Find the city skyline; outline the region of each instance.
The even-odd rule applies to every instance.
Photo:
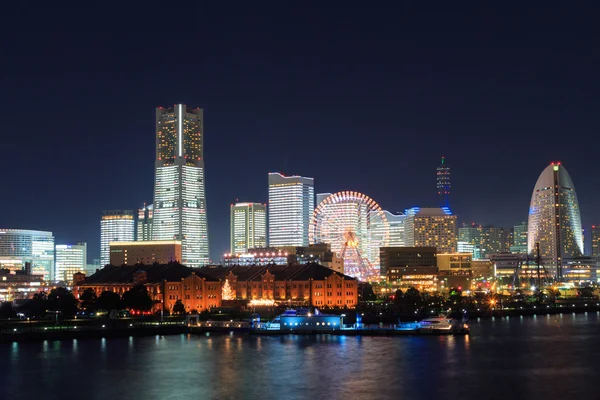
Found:
[[[210,12],[229,16],[218,23],[190,24],[190,31],[175,41],[168,35],[146,35],[134,20],[117,42],[99,26],[98,33],[77,34],[70,22],[79,20],[68,9],[48,26],[44,12],[29,12],[26,21],[9,28],[5,85],[0,109],[5,111],[6,161],[15,171],[5,177],[4,185],[15,195],[6,198],[0,214],[3,227],[52,231],[58,243],[87,242],[90,260],[99,254],[98,220],[103,209],[138,209],[153,199],[154,109],[158,105],[182,103],[206,109],[206,191],[211,254],[217,257],[229,249],[229,205],[236,200],[268,202],[263,178],[269,172],[315,177],[316,192],[358,191],[376,199],[383,209],[396,213],[413,206],[430,207],[437,203],[433,177],[441,156],[452,166],[452,210],[461,220],[508,228],[526,219],[533,181],[550,161],[562,160],[576,182],[585,233],[600,221],[595,199],[600,195],[589,161],[593,158],[599,124],[594,114],[597,60],[593,58],[594,38],[585,27],[595,13],[583,6],[572,10],[564,25],[553,23],[564,18],[564,7],[520,5],[518,14],[512,6],[480,4],[464,11],[456,25],[454,8],[448,3],[433,9],[417,3],[404,10],[319,8],[319,12],[290,5],[284,21],[277,10],[248,7],[233,11],[215,4]],[[33,98],[39,105],[36,118],[31,118],[26,106]],[[159,48],[168,48],[176,56],[169,60],[159,57]],[[360,15],[360,33],[348,27]],[[126,4],[122,15],[136,11]],[[98,110],[125,110],[106,112],[98,119]],[[201,55],[188,50],[201,46]],[[536,28],[525,21],[535,18]],[[94,15],[110,17],[101,10]]]

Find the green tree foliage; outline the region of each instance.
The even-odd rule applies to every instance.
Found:
[[[61,312],[64,317],[70,317],[75,315],[77,311],[78,307],[78,302],[72,293],[72,292],[63,287],[59,287],[52,290],[48,296],[47,301],[49,310],[57,311]]]
[[[96,304],[97,309],[103,310],[109,312],[113,310],[118,310],[122,308],[122,304],[120,296],[116,293],[111,291],[103,291],[97,299]]]
[[[182,315],[185,314],[185,307],[181,300],[177,300],[174,305],[173,308],[173,313]]]
[[[456,303],[457,304],[461,302],[462,298],[462,290],[461,290],[457,288],[451,288],[449,292],[449,299],[452,303]]]
[[[16,311],[15,311],[11,302],[5,302],[0,305],[0,319],[8,319],[16,317]]]
[[[129,290],[123,294],[123,303],[126,308],[139,311],[148,311],[152,309],[154,303],[151,298],[147,291],[146,287],[143,285],[136,285]]]
[[[81,308],[88,312],[92,312],[96,310],[97,304],[96,304],[98,299],[96,293],[93,289],[89,288],[88,288],[81,294],[80,298],[81,304]]]

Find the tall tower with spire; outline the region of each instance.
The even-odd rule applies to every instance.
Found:
[[[451,179],[450,167],[445,163],[445,159],[443,156],[441,159],[441,164],[436,168],[437,176],[437,190],[439,206],[449,208],[450,193],[451,185]]]

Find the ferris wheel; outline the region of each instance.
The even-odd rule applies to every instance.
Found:
[[[380,206],[368,196],[357,192],[343,191],[328,196],[318,204],[313,215],[309,239],[311,243],[326,243],[331,245],[331,250],[344,259],[344,273],[364,282],[378,278],[380,261],[379,248],[389,245],[389,224]]]

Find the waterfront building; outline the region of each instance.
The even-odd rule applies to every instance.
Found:
[[[594,284],[598,283],[597,268],[597,257],[580,256],[578,257],[567,257],[563,259],[563,281],[566,282],[572,283],[577,286],[593,283]]]
[[[246,203],[240,203],[232,204],[230,208],[230,251],[234,254],[243,254],[247,253],[249,249],[265,247],[267,243],[266,238],[267,234],[266,219],[266,205],[259,203]]]
[[[301,306],[352,308],[356,307],[358,300],[358,281],[354,278],[337,272],[315,263],[309,263],[304,265],[296,264],[289,265],[249,266],[209,267],[202,269],[203,273],[219,280],[223,285],[227,281],[233,290],[234,299],[254,301],[271,300],[278,304]]]
[[[152,263],[167,264],[173,262],[180,261],[182,257],[182,241],[166,240],[164,241],[148,241],[110,242],[110,264],[116,266],[138,264],[154,264]]]
[[[445,159],[446,158],[442,157],[441,164],[437,167],[436,172],[438,203],[439,207],[444,208],[449,208],[450,206],[449,201],[450,197],[451,183],[451,179],[450,167],[445,163]]]
[[[513,277],[515,274],[518,268],[520,268],[522,273],[527,273],[529,257],[525,254],[498,253],[489,255],[489,260],[493,263],[494,275],[497,278]]]
[[[152,240],[176,240],[182,242],[182,263],[191,267],[199,267],[209,263],[209,245],[207,225],[205,181],[204,150],[203,109],[196,108],[189,110],[184,103],[165,108],[159,106],[156,110],[156,146],[155,179],[152,226]]]
[[[258,248],[251,249],[248,253],[242,254],[237,254],[229,253],[225,255],[223,262],[225,266],[255,266],[278,265],[298,264],[302,265],[310,263],[316,263],[340,273],[344,273],[344,260],[331,250],[331,246],[324,243],[320,243],[307,246],[292,247],[294,246],[276,248],[272,247]]]
[[[0,303],[5,301],[10,302],[34,298],[33,297],[34,294],[40,291],[44,291],[48,293],[54,287],[50,283],[44,280],[42,275],[33,275],[28,271],[29,267],[29,262],[27,262],[27,266],[25,270],[15,271],[10,271],[6,269],[0,269]]]
[[[268,173],[269,194],[268,215],[269,232],[268,245],[273,247],[290,246],[307,246],[309,242],[309,229],[312,216],[315,208],[314,200],[314,179],[300,176],[285,176],[279,173]]]
[[[513,227],[513,232],[514,238],[513,244],[509,249],[511,253],[523,254],[527,254],[527,242],[528,226],[526,222],[522,222]]]
[[[599,262],[600,260],[600,226],[596,225],[593,225],[591,229],[591,243],[592,257],[595,257]]]
[[[439,276],[438,277],[441,289],[449,289],[455,287],[460,287],[467,291],[471,286],[472,274],[472,253],[459,253],[443,254],[439,253],[436,255],[438,272]]]
[[[54,281],[72,282],[74,274],[78,272],[86,273],[87,257],[87,244],[83,242],[75,245],[68,245],[60,244],[55,246],[55,270]]]
[[[405,246],[412,247],[435,247],[439,253],[452,253],[456,252],[457,242],[456,225],[457,217],[447,208],[423,208],[415,207],[410,209],[406,210],[406,217],[404,221]]]
[[[563,277],[563,257],[578,257],[583,255],[583,237],[579,205],[576,192],[571,178],[562,164],[553,162],[543,170],[536,183],[533,192],[530,205],[528,224],[528,253],[535,256],[538,243],[543,266],[548,270],[560,281]]]
[[[437,287],[437,260],[436,255],[437,251],[435,247],[382,247],[380,250],[380,257],[381,265],[380,272],[382,277],[385,277],[387,282],[393,285],[406,288],[411,287],[415,287],[426,290],[432,290]]]
[[[494,277],[494,263],[490,260],[486,260],[482,259],[478,260],[473,259],[471,263],[471,269],[473,278],[483,278],[489,280]]]
[[[48,281],[54,279],[55,244],[52,232],[31,230],[13,229],[0,229],[0,269],[7,269],[11,271],[20,271],[25,269],[27,262],[30,266],[31,274],[38,275],[42,275],[44,280]]]
[[[147,265],[138,264],[134,265],[114,266],[110,265],[106,266],[94,274],[77,282],[73,290],[75,295],[78,299],[86,289],[93,289],[98,297],[104,291],[111,291],[121,295],[136,285],[144,285],[147,289],[149,295],[156,304],[153,311],[159,311],[162,304],[166,311],[172,311],[177,300],[181,300],[187,312],[202,312],[221,306],[221,285],[219,281],[203,273],[204,269],[191,268],[175,262],[166,264],[160,264],[156,263]]]
[[[136,241],[147,241],[152,240],[152,230],[153,210],[153,206],[151,203],[150,205],[146,205],[138,210]]]
[[[101,223],[101,249],[100,260],[102,265],[106,265],[110,263],[110,242],[125,241],[134,241],[134,236],[135,224],[132,210],[119,210],[117,211],[105,211],[102,216]]]

